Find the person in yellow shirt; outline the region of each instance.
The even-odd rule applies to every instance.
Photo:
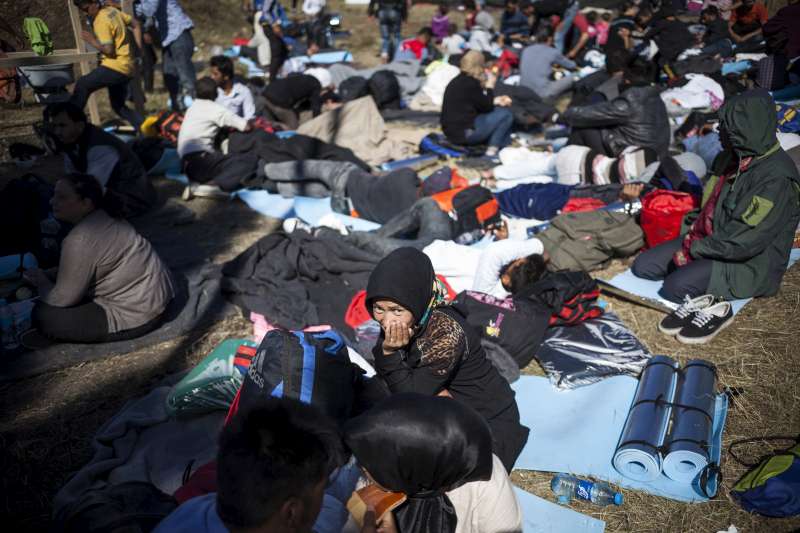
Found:
[[[133,126],[138,131],[143,119],[137,112],[127,107],[126,103],[130,81],[135,72],[134,49],[131,34],[137,46],[141,47],[142,41],[141,27],[138,20],[110,5],[101,5],[99,0],[73,0],[74,5],[92,20],[92,32],[82,31],[82,37],[84,41],[98,50],[101,55],[100,65],[90,73],[78,79],[73,90],[71,102],[80,108],[84,108],[89,97],[92,93],[104,87],[108,89],[109,99],[114,112]]]

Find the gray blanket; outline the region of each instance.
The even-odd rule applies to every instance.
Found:
[[[99,429],[93,440],[94,456],[55,496],[53,505],[55,525],[63,524],[64,520],[92,499],[93,494],[110,486],[131,481],[141,481],[150,483],[166,494],[172,494],[182,485],[184,473],[190,465],[193,470],[216,457],[217,437],[224,421],[225,411],[218,411],[207,415],[180,420],[169,419],[166,409],[166,399],[172,385],[180,379],[181,375],[173,375],[165,379],[163,383],[145,396],[128,402],[119,412]]]
[[[397,76],[401,91],[401,98],[408,99],[421,89],[425,79],[424,77],[418,75],[420,68],[420,61],[415,61],[407,60],[405,61],[396,61],[370,69],[356,69],[344,64],[337,64],[333,65],[328,69],[332,77],[333,82],[337,89],[344,80],[353,76],[359,76],[369,79],[376,72],[383,70],[394,72]]]

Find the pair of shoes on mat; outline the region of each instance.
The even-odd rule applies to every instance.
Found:
[[[336,231],[342,235],[347,235],[350,231],[345,224],[333,213],[329,213],[320,218],[317,224],[317,228],[321,227],[325,227]],[[294,217],[283,220],[283,230],[287,233],[291,233],[297,230],[303,230],[315,236],[315,228],[299,218]]]
[[[216,185],[212,185],[192,183],[184,188],[182,195],[183,201],[188,201],[195,197],[210,198],[218,197],[219,198],[229,198],[230,194],[223,191]]]
[[[726,301],[717,301],[713,295],[704,295],[695,298],[685,297],[684,303],[660,322],[658,328],[662,333],[675,336],[678,341],[687,344],[700,344],[708,342],[729,325],[733,322],[734,315],[731,304]]]

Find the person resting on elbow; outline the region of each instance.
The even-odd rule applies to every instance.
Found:
[[[413,392],[429,395],[443,395],[470,406],[483,416],[492,431],[493,450],[509,472],[527,440],[529,430],[520,424],[518,408],[512,390],[487,358],[478,335],[459,312],[444,302],[445,289],[435,276],[430,259],[422,252],[413,248],[399,248],[385,257],[372,272],[367,285],[366,306],[371,315],[380,325],[382,332],[373,352],[376,371],[392,393]]]
[[[74,173],[65,176],[57,182],[51,203],[55,219],[74,225],[63,241],[58,271],[54,281],[42,270],[35,269],[25,272],[26,279],[38,288],[40,298],[34,307],[32,317],[34,326],[45,336],[58,341],[92,343],[126,340],[141,336],[157,328],[174,293],[169,271],[150,244],[128,222],[113,218],[102,209],[103,194],[100,184],[93,176]]]

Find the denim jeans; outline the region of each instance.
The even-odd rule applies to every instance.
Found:
[[[381,55],[392,58],[401,42],[401,32],[402,18],[400,13],[397,9],[391,8],[389,9],[381,9],[378,13],[379,26],[382,41],[381,50]]]
[[[638,277],[650,280],[664,280],[660,295],[671,302],[682,303],[686,295],[693,298],[707,293],[710,281],[714,261],[709,259],[696,259],[684,266],[678,268],[672,260],[673,256],[682,246],[682,238],[677,238],[645,251],[636,258],[632,267],[633,273]]]
[[[111,106],[115,113],[128,122],[138,131],[143,119],[137,112],[127,107],[126,102],[128,94],[128,89],[131,78],[117,71],[103,66],[99,66],[88,74],[77,79],[70,102],[83,110],[92,93],[104,87],[108,88],[108,93]]]
[[[330,195],[332,209],[336,212],[349,214],[347,199],[347,185],[349,177],[354,173],[368,174],[351,162],[347,162],[320,160],[298,160],[278,163],[266,163],[263,168],[266,179],[276,183],[278,192],[285,197],[292,197],[298,195],[315,196],[314,191],[309,191],[309,185],[323,184],[326,193],[324,196]]]
[[[163,49],[162,62],[164,81],[173,103],[173,108],[183,106],[182,96],[187,95],[194,99],[196,75],[195,68],[192,62],[192,57],[194,50],[194,43],[191,31],[186,29],[178,38]]]
[[[344,237],[351,243],[373,253],[384,256],[401,247],[413,247],[421,250],[436,240],[450,240],[454,238],[451,219],[438,205],[432,198],[427,197],[416,201],[409,209],[395,216],[380,228],[372,232],[355,231]]]
[[[702,54],[712,55],[719,54],[723,58],[727,58],[733,56],[733,45],[731,39],[722,39],[714,43],[708,45],[701,49]]]
[[[510,134],[514,119],[512,113],[508,108],[497,107],[492,111],[478,116],[475,120],[474,125],[474,129],[467,130],[466,135],[465,144],[470,145],[487,143],[490,147],[502,148],[506,146],[510,143]]]
[[[574,19],[580,8],[578,0],[576,0],[564,11],[563,21],[560,28],[555,32],[554,39],[554,46],[559,52],[564,53],[568,51],[564,49],[566,37],[572,27]]]

